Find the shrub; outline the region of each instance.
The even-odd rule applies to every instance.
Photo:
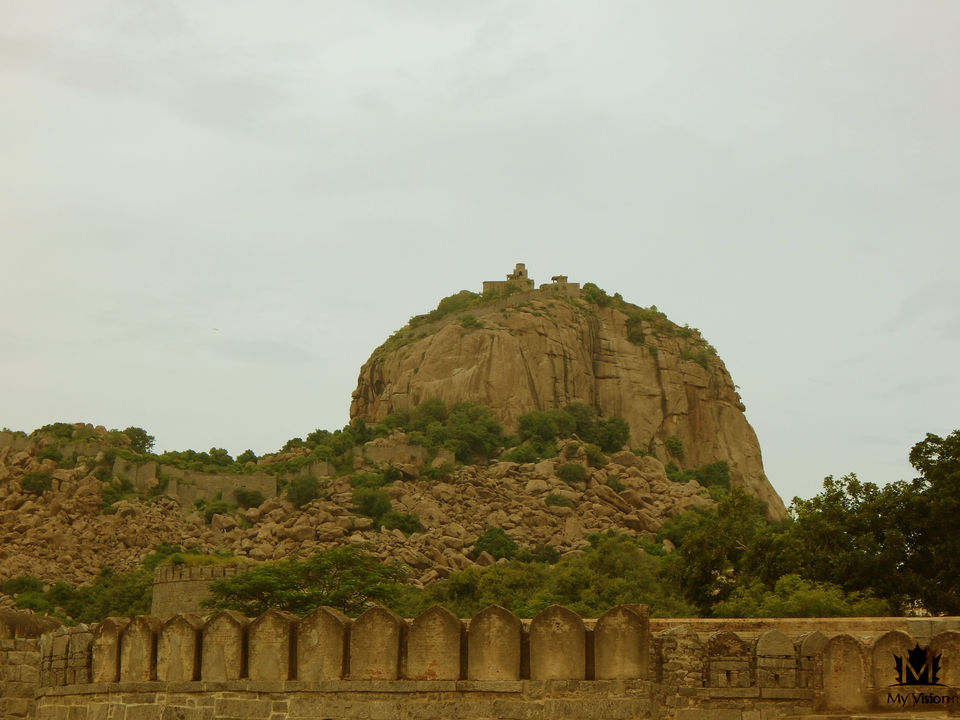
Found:
[[[540,459],[539,455],[532,445],[524,443],[503,454],[502,459],[506,461],[521,463],[536,462]]]
[[[569,458],[574,457],[581,446],[579,443],[572,442],[567,444],[564,450],[564,457]]]
[[[613,299],[602,289],[592,282],[586,282],[581,289],[581,297],[590,303],[598,305],[602,307],[609,306]]]
[[[37,458],[41,460],[46,459],[51,459],[58,463],[59,463],[63,456],[59,449],[55,446],[49,446],[40,450],[37,454]]]
[[[360,487],[354,490],[352,497],[354,507],[354,511],[361,515],[371,518],[379,527],[382,517],[391,510],[391,503],[389,497],[386,492],[378,489]]]
[[[52,488],[52,478],[50,474],[46,472],[38,471],[27,474],[21,481],[21,487],[25,490],[39,495]]]
[[[416,515],[407,513],[400,513],[393,510],[388,510],[382,517],[382,526],[387,529],[398,529],[402,532],[407,535],[417,532],[423,532],[425,528],[423,526]]]
[[[101,497],[102,507],[105,509],[125,497],[134,494],[134,487],[130,481],[125,477],[118,477],[107,482],[105,486],[101,488]]]
[[[0,583],[0,592],[9,595],[16,595],[29,592],[38,593],[43,591],[43,581],[37,578],[24,575],[20,575]]]
[[[257,459],[257,456],[252,450],[248,449],[241,453],[237,456],[236,461],[239,464],[245,464],[251,462],[256,463]]]
[[[392,465],[388,465],[381,471],[386,485],[403,479],[403,472],[397,467]]]
[[[241,487],[234,490],[234,495],[239,506],[244,509],[258,506],[262,504],[265,499],[262,492]]]
[[[484,327],[482,322],[473,315],[471,314],[466,314],[460,318],[459,323],[461,327],[468,330],[475,329],[480,329]]]
[[[72,439],[74,431],[74,426],[68,423],[57,422],[43,426],[38,430],[41,432],[51,434],[56,437],[62,439]]]
[[[571,485],[585,482],[586,478],[586,470],[583,466],[576,463],[562,463],[556,467],[555,473],[558,478]]]
[[[539,544],[531,548],[522,550],[517,554],[516,559],[521,562],[539,562],[553,565],[559,561],[559,554],[556,549],[548,545]]]
[[[485,551],[496,559],[505,558],[509,559],[514,557],[518,551],[518,545],[502,528],[496,527],[491,527],[482,535],[477,540],[472,547],[472,551],[476,556]]]
[[[693,362],[699,365],[705,369],[709,367],[709,363],[710,353],[705,349],[700,349],[695,351],[687,350],[681,351],[680,355],[681,359]]]
[[[392,482],[387,480],[383,474],[376,472],[368,472],[364,473],[355,473],[348,479],[352,488],[371,488],[375,489],[380,488]]]
[[[319,496],[319,484],[316,478],[309,476],[301,476],[291,480],[286,492],[287,499],[297,508],[302,507]]]
[[[217,514],[229,515],[233,509],[233,506],[222,500],[218,500],[208,501],[202,504],[201,510],[205,519],[208,524],[212,521],[213,516]]]
[[[665,448],[670,455],[679,459],[682,459],[684,453],[682,440],[677,436],[675,435],[668,438],[664,441]]]
[[[573,507],[574,505],[573,501],[561,495],[554,493],[549,493],[545,499],[545,504],[548,506]]]
[[[607,464],[607,460],[601,449],[597,445],[590,443],[585,446],[585,449],[588,461],[591,466],[597,468],[602,468]]]
[[[455,468],[454,464],[448,461],[436,467],[430,467],[421,472],[421,477],[435,480],[447,478],[452,473]]]
[[[609,477],[606,484],[610,487],[616,492],[622,492],[625,488],[618,477],[614,476],[615,477]]]
[[[621,418],[616,417],[597,422],[597,442],[604,452],[609,453],[619,451],[625,444],[629,438],[630,432],[629,424]]]

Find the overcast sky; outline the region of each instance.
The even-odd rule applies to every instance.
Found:
[[[522,260],[538,282],[563,273],[702,329],[739,385],[772,482],[786,501],[816,494],[825,475],[852,472],[877,484],[915,476],[906,454],[928,431],[943,435],[959,427],[957,362],[960,333],[960,42],[960,3],[932,0],[649,2],[386,0],[287,2],[96,0],[0,0],[0,426],[29,431],[54,420],[145,427],[164,449],[275,450],[291,437],[344,425],[360,365],[390,333],[450,293],[502,277]]]

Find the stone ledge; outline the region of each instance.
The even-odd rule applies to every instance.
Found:
[[[475,692],[544,695],[571,693],[601,693],[615,691],[634,693],[649,689],[649,681],[637,679],[613,680],[513,680],[493,681],[465,680],[404,680],[258,681],[245,679],[230,681],[205,681],[169,682],[149,681],[78,684],[38,688],[37,696],[60,696],[117,693],[152,693],[156,694],[221,692],[284,693],[294,692],[339,693],[349,692],[366,693],[370,692],[403,694],[429,692]]]
[[[760,689],[755,686],[750,687],[719,687],[697,688],[697,696],[701,697],[716,698],[756,698],[760,696]]]
[[[761,688],[759,696],[763,699],[793,699],[809,701],[813,699],[814,691],[808,688]]]

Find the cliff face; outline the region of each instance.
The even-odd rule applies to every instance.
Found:
[[[732,481],[766,502],[771,516],[780,517],[786,512],[782,501],[765,477],[757,437],[743,414],[744,409],[726,367],[696,331],[675,326],[662,316],[640,319],[633,306],[614,303],[606,307],[538,291],[451,316],[425,327],[405,328],[375,352],[362,368],[351,406],[351,417],[374,422],[397,409],[412,407],[428,398],[437,397],[448,403],[472,400],[492,407],[508,432],[515,430],[517,417],[525,412],[562,407],[574,401],[593,405],[603,417],[623,417],[631,426],[630,447],[647,448],[663,462],[672,460],[685,469],[723,459],[730,464]]]

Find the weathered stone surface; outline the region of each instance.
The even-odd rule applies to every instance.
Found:
[[[502,607],[491,605],[480,612],[471,620],[468,629],[468,680],[520,680],[521,655],[522,623],[514,614]]]
[[[237,680],[245,675],[244,654],[246,629],[250,621],[244,616],[234,611],[226,610],[219,613],[208,621],[202,632],[203,649],[201,667],[201,679],[205,681],[214,681]]]
[[[598,680],[635,678],[646,679],[649,662],[649,624],[646,616],[627,606],[621,605],[606,611],[598,620],[594,630],[594,652],[595,676]]]
[[[349,635],[350,678],[358,680],[393,680],[399,677],[401,643],[405,627],[403,619],[385,607],[375,606],[363,612],[352,624]]]
[[[92,647],[92,682],[115,682],[119,680],[120,656],[120,635],[129,622],[130,618],[122,618],[108,617],[99,624],[94,632]]]
[[[916,642],[911,636],[904,632],[895,630],[885,633],[875,641],[871,650],[872,662],[872,687],[877,688],[886,687],[898,681],[896,669],[896,657],[906,659],[910,650],[914,648]]]
[[[785,635],[778,630],[773,629],[763,633],[758,639],[756,648],[757,678],[757,684],[764,688],[792,688],[797,686],[797,666],[796,649],[792,641]]]
[[[252,680],[291,680],[293,664],[293,634],[297,619],[294,615],[280,610],[270,609],[251,622],[248,628],[248,677]]]
[[[448,610],[440,606],[433,606],[424,612],[411,623],[407,638],[407,659],[405,676],[414,680],[458,680],[461,673],[460,662],[462,631],[460,620]]]
[[[147,616],[137,616],[125,627],[120,637],[120,681],[147,681],[156,679],[156,667],[155,646],[156,638],[163,624],[158,619]]]
[[[731,631],[724,630],[713,633],[709,636],[705,645],[707,656],[707,683],[708,687],[727,688],[740,688],[751,687],[754,683],[752,662],[753,650],[747,642]]]
[[[399,409],[408,408],[432,396],[448,402],[473,401],[492,406],[509,432],[516,429],[516,419],[525,412],[560,407],[575,401],[592,403],[604,417],[622,417],[630,423],[632,447],[652,447],[661,461],[670,460],[662,442],[674,436],[683,443],[685,465],[694,466],[723,459],[730,464],[733,481],[766,502],[772,516],[783,517],[785,506],[764,475],[758,440],[743,413],[743,405],[720,358],[704,356],[705,368],[690,359],[703,351],[694,338],[658,333],[650,323],[642,323],[643,347],[627,341],[627,315],[612,307],[583,306],[544,296],[531,299],[527,308],[519,304],[504,314],[472,308],[471,313],[483,318],[484,328],[468,332],[452,316],[425,334],[389,352],[377,350],[361,369],[351,408],[351,417],[374,422]]]
[[[823,647],[821,658],[821,677],[822,689],[821,710],[836,710],[859,711],[865,710],[868,706],[865,655],[862,645],[850,635],[842,634],[830,639]]]
[[[952,630],[945,630],[932,636],[928,646],[932,654],[940,656],[940,670],[938,681],[944,685],[951,687],[960,687],[960,632]]]
[[[157,646],[157,679],[161,681],[177,682],[198,680],[200,676],[200,634],[204,625],[202,618],[192,614],[178,614],[163,624],[159,634]]]
[[[530,653],[530,677],[534,680],[581,680],[585,678],[586,647],[585,640],[585,629],[581,618],[575,613],[559,605],[552,605],[540,612],[531,622],[529,631]]]
[[[300,620],[297,627],[297,657],[298,679],[308,681],[338,680],[342,678],[349,618],[337,609],[323,606],[316,609]]]

